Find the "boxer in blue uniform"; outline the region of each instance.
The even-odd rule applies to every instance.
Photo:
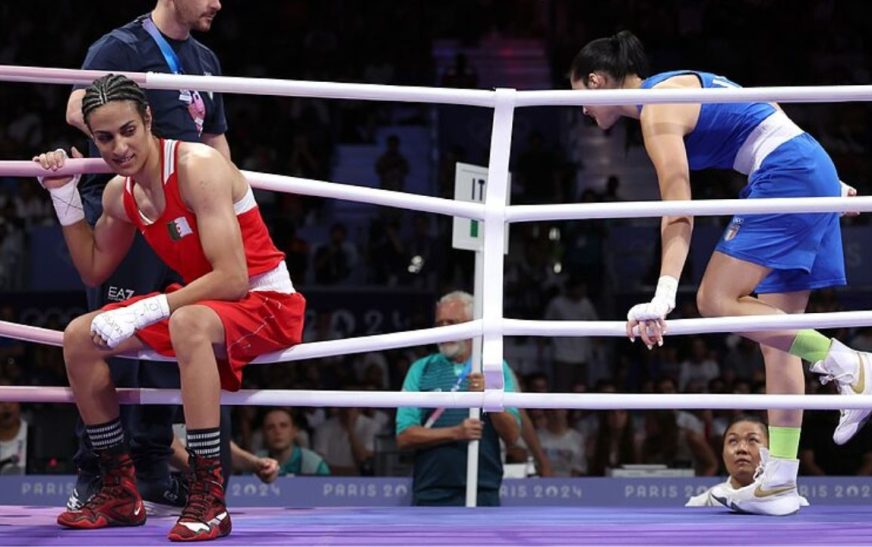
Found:
[[[796,126],[775,103],[661,104],[583,107],[584,114],[593,118],[601,129],[610,129],[620,117],[639,118],[646,151],[655,167],[663,200],[691,200],[690,171],[709,168],[733,169],[748,176],[748,183],[741,193],[741,198],[799,197],[855,195],[856,190],[840,182],[832,161],[816,140]],[[838,214],[735,215],[715,249],[697,292],[698,311],[706,317],[804,313],[811,290],[846,284]],[[824,382],[835,380],[844,395],[872,393],[872,383],[864,380],[872,371],[872,355],[852,350],[812,329],[740,333],[760,343],[766,363],[767,393],[804,394],[803,358],[812,363],[811,371],[822,374]],[[647,58],[639,40],[631,32],[623,31],[611,37],[594,40],[581,49],[572,64],[570,74],[572,89],[690,89],[739,87],[734,82],[717,75],[695,71],[668,72],[648,77]],[[761,449],[762,473],[745,489],[715,493],[722,503],[736,511],[780,515],[798,512],[801,500],[796,489],[801,410],[769,410],[770,450]],[[649,348],[663,343],[666,316],[674,307],[678,280],[687,257],[693,224],[691,215],[663,217],[661,225],[662,250],[660,276],[653,300],[632,307],[628,312],[627,333],[632,341],[637,334]],[[870,410],[845,410],[834,434],[835,443],[846,443],[869,417]]]
[[[81,69],[123,72],[149,72],[221,75],[221,66],[215,53],[190,35],[191,31],[207,32],[221,5],[217,0],[159,0],[153,11],[107,33],[90,46]],[[154,503],[173,506],[184,506],[184,485],[171,478],[167,463],[171,454],[172,426],[177,407],[145,405],[122,407],[123,426],[130,434],[131,449],[136,466],[139,488],[151,511]],[[146,90],[153,121],[153,132],[161,137],[208,144],[230,159],[230,151],[225,135],[227,127],[222,96],[217,93],[200,93],[195,90]],[[154,253],[138,233],[133,247],[112,276],[102,286],[87,289],[89,309],[95,310],[113,301],[121,301],[133,296],[163,290],[169,283],[182,281]],[[179,388],[178,368],[165,363],[114,359],[110,370],[116,387]],[[99,475],[96,458],[80,426],[80,447],[74,459],[79,471],[76,487],[68,500],[68,508],[77,509],[95,492]],[[86,175],[79,186],[86,220],[93,226],[101,214],[103,189],[112,175]],[[85,86],[78,86],[71,92],[67,109],[67,122],[91,137],[83,119],[81,105]],[[225,407],[222,411],[222,449],[225,480],[230,470],[229,456],[230,416]],[[90,157],[100,157],[93,140],[88,139]]]

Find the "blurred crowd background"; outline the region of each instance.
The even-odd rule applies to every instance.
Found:
[[[721,73],[746,86],[870,84],[872,34],[863,1],[693,0],[582,2],[566,0],[371,0],[265,0],[255,3],[227,0],[208,34],[195,36],[217,52],[227,76],[466,88],[567,89],[566,71],[573,56],[589,40],[629,28],[647,47],[654,71],[688,68]],[[437,296],[454,289],[473,289],[473,253],[451,249],[451,218],[297,195],[260,192],[257,197],[277,244],[285,251],[295,285],[308,297],[306,342],[430,327]],[[456,162],[487,165],[491,111],[469,107],[227,95],[228,139],[235,162],[244,169],[453,198]],[[658,266],[656,221],[626,220],[516,224],[511,227],[505,274],[505,317],[530,319],[622,319],[630,305],[650,297]],[[663,347],[650,350],[622,339],[509,338],[505,357],[527,392],[762,393],[765,387],[760,349],[733,335],[670,337]],[[554,203],[657,199],[656,179],[642,149],[637,123],[622,122],[605,134],[589,124],[578,108],[551,107],[519,110],[512,142],[512,203]],[[573,463],[554,467],[560,474],[603,475],[603,446],[620,446],[620,463],[658,463],[714,475],[720,437],[732,411],[593,412],[531,411],[548,456]],[[48,198],[33,180],[3,179],[0,185],[0,319],[58,329],[84,309],[84,292],[67,259]],[[0,64],[79,68],[90,42],[152,8],[153,1],[33,2],[0,2]],[[319,451],[336,474],[404,474],[409,460],[394,450],[390,410],[293,409],[296,443]],[[246,388],[398,390],[410,363],[434,349],[425,347],[252,367],[246,370]],[[68,86],[3,83],[0,92],[0,160],[20,160],[56,146],[85,146],[84,137],[64,122]],[[872,192],[872,110],[867,102],[784,104],[786,112],[830,151],[842,178],[864,194]],[[872,474],[869,431],[840,449],[828,438],[837,420],[836,412],[807,412],[800,471],[809,474]],[[47,423],[70,423],[71,406],[0,404],[0,432],[12,427],[22,416],[31,426],[34,472],[70,472],[71,439],[61,439]],[[871,308],[872,273],[863,243],[871,236],[867,215],[843,219],[850,287],[815,293],[809,312]],[[0,384],[66,386],[61,350],[0,338]],[[694,289],[727,217],[700,218],[674,318],[696,317]],[[234,408],[234,435],[239,445],[255,452],[270,448],[261,408]],[[691,177],[695,198],[734,198],[745,181],[733,172],[704,172]],[[368,465],[349,464],[344,439],[349,428],[364,433],[372,454]],[[872,327],[828,332],[858,349],[872,350]],[[527,461],[524,450],[507,446],[508,461]],[[809,377],[808,393],[831,392]]]

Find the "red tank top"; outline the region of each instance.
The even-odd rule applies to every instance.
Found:
[[[213,270],[212,266],[205,256],[200,240],[196,216],[185,205],[180,194],[176,169],[178,154],[178,141],[159,139],[161,167],[166,206],[162,214],[156,221],[147,223],[140,212],[133,195],[133,179],[127,178],[124,183],[123,203],[127,215],[159,257],[188,283]],[[274,246],[250,189],[245,197],[234,204],[244,246],[249,278],[271,271],[284,259],[285,255]]]

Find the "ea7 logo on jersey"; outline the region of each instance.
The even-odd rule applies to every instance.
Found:
[[[119,302],[130,298],[134,296],[135,291],[130,289],[126,289],[121,287],[109,286],[107,292],[107,296],[108,300],[113,301]]]
[[[179,217],[167,224],[168,231],[171,239],[176,240],[180,240],[185,236],[193,234],[193,232],[186,218],[184,217]]]

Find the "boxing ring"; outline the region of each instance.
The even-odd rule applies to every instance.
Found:
[[[872,101],[872,86],[792,87],[698,90],[524,91],[505,89],[485,91],[186,75],[126,73],[146,89],[191,89],[228,93],[449,104],[489,108],[494,111],[487,184],[483,203],[473,203],[243,170],[252,187],[463,217],[484,222],[483,278],[489,280],[476,289],[481,305],[470,323],[334,341],[307,343],[256,359],[255,363],[271,363],[423,345],[469,338],[480,339],[486,391],[422,393],[273,390],[247,390],[222,394],[222,404],[245,405],[479,408],[494,412],[506,407],[604,409],[758,409],[781,408],[830,409],[872,407],[872,396],[675,394],[671,395],[631,394],[506,393],[503,388],[503,336],[626,336],[623,321],[537,321],[503,318],[504,235],[509,223],[541,221],[655,217],[679,214],[699,216],[764,213],[872,211],[872,197],[600,203],[506,206],[512,127],[516,108],[539,106],[617,105],[646,103],[775,101],[782,102]],[[307,509],[288,507],[235,508],[230,504],[234,530],[222,543],[245,545],[356,545],[537,544],[557,545],[608,544],[685,545],[700,544],[830,545],[872,543],[872,509],[867,505],[813,505],[794,516],[778,518],[731,514],[725,509],[684,509],[679,502],[672,508],[578,507],[423,508],[339,507]],[[0,506],[0,545],[149,544],[162,540],[172,521],[152,516],[144,527],[82,531],[60,529],[54,522],[60,507]],[[872,310],[796,315],[670,320],[669,335],[862,326],[872,324]],[[46,84],[87,84],[104,72],[0,65],[1,81]],[[72,403],[70,390],[56,387],[0,386],[0,401]],[[60,347],[61,332],[0,321],[0,336]],[[119,389],[122,404],[181,404],[177,390]],[[32,177],[43,172],[32,161],[0,161],[0,176]],[[109,172],[101,159],[69,160],[60,173]],[[149,351],[127,357],[163,361],[171,360]]]

